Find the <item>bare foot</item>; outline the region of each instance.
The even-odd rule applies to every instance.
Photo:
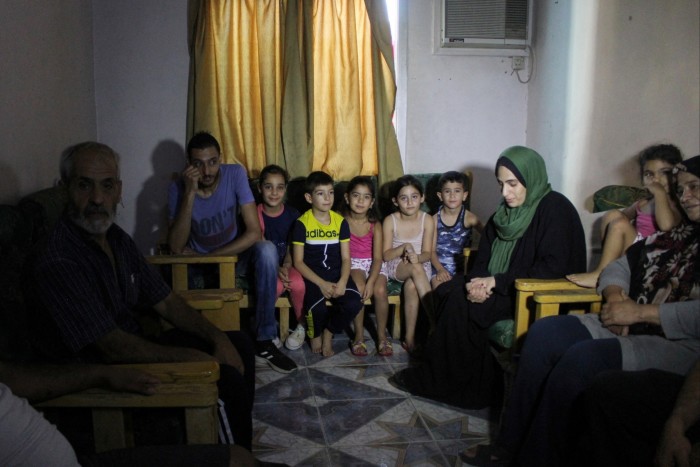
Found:
[[[332,346],[332,341],[333,335],[329,330],[324,330],[322,342],[322,353],[324,357],[328,357],[334,355],[334,352]]]
[[[312,352],[317,354],[322,352],[322,337],[320,336],[316,336],[318,337],[315,337],[310,340]]]
[[[589,288],[595,288],[597,284],[599,273],[597,272],[587,272],[589,273],[584,273],[567,275],[566,278],[570,281],[582,287]]]

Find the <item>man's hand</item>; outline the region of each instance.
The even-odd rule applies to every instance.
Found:
[[[146,395],[151,395],[155,394],[158,387],[161,383],[158,378],[150,374],[140,370],[132,368],[127,368],[115,366],[104,366],[105,372],[104,378],[105,380],[105,387],[117,391],[123,391],[139,393]]]
[[[226,335],[222,333],[222,337],[216,340],[213,355],[220,364],[225,364],[235,368],[243,375],[245,372],[245,368],[239,353],[235,347],[231,342]]]
[[[198,255],[199,253],[189,247],[185,246],[181,252],[180,254],[185,255]]]
[[[199,187],[198,183],[199,183],[201,176],[201,172],[192,165],[188,165],[182,173],[182,177],[185,187],[185,193],[193,193],[197,191]]]
[[[621,293],[621,300],[607,301],[602,307],[600,315],[600,319],[604,327],[616,326],[628,326],[636,323],[641,322],[642,306],[637,303],[628,297],[627,297],[623,290]]]
[[[658,444],[655,460],[655,465],[659,467],[689,467],[689,460],[691,449],[691,444],[686,436],[681,422],[670,417],[664,427],[659,445]]]

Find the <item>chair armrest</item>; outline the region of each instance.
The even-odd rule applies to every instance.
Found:
[[[560,314],[560,304],[585,303],[590,303],[590,312],[596,313],[600,312],[602,297],[596,293],[594,289],[585,289],[583,290],[566,290],[538,291],[534,293],[533,299],[536,304],[535,320],[550,316],[554,316]],[[569,311],[571,314],[575,311]]]
[[[238,259],[236,255],[153,255],[145,257],[150,264],[160,265],[170,265],[172,268],[172,286],[174,291],[188,290],[188,280],[187,269],[188,265],[199,264],[219,264],[219,270],[220,286],[223,288],[235,288],[235,266]]]
[[[35,405],[39,407],[54,407],[58,408],[75,407],[86,407],[91,408],[112,407],[206,407],[215,404],[218,398],[218,393],[216,383],[219,378],[219,364],[213,361],[187,362],[119,365],[123,367],[137,368],[152,374],[161,380],[161,384],[154,395],[145,395],[127,392],[122,392],[99,388],[93,388],[74,393],[61,396]]]
[[[241,301],[244,295],[243,290],[236,288],[225,289],[205,289],[183,290],[177,292],[191,307],[198,310],[213,309],[220,309],[224,302]]]
[[[515,324],[514,339],[516,346],[520,345],[523,338],[529,327],[531,321],[535,318],[534,313],[536,311],[528,306],[531,299],[536,292],[543,292],[559,290],[568,291],[584,291],[591,292],[591,289],[587,289],[577,285],[566,279],[546,279],[520,278],[515,280],[516,298],[514,317]]]
[[[566,279],[544,279],[524,278],[520,278],[515,280],[515,287],[517,291],[531,292],[555,290],[590,290],[577,285]]]
[[[164,265],[171,264],[205,264],[228,263],[237,263],[237,255],[151,255],[146,257],[147,261],[153,264]]]

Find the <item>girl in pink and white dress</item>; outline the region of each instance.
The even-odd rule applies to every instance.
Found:
[[[382,257],[382,230],[375,207],[375,189],[371,179],[365,176],[357,176],[352,179],[347,186],[344,198],[343,214],[350,227],[351,276],[364,300],[372,298],[377,321],[377,353],[381,356],[391,356],[393,352],[391,340],[387,338],[388,305],[387,290],[387,276]],[[364,309],[359,312],[354,321],[355,336],[351,348],[353,355],[364,356],[368,354],[364,339]]]

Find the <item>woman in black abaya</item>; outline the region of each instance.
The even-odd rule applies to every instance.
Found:
[[[585,238],[578,213],[565,196],[551,190],[544,161],[538,153],[526,147],[516,146],[505,150],[498,159],[495,171],[503,199],[498,209],[489,220],[481,239],[474,267],[467,276],[458,275],[436,290],[436,327],[427,344],[422,365],[401,370],[389,379],[392,384],[413,394],[469,409],[483,408],[498,400],[501,379],[500,370],[490,350],[488,330],[494,323],[514,317],[515,278],[563,278],[566,274],[586,268]]]

